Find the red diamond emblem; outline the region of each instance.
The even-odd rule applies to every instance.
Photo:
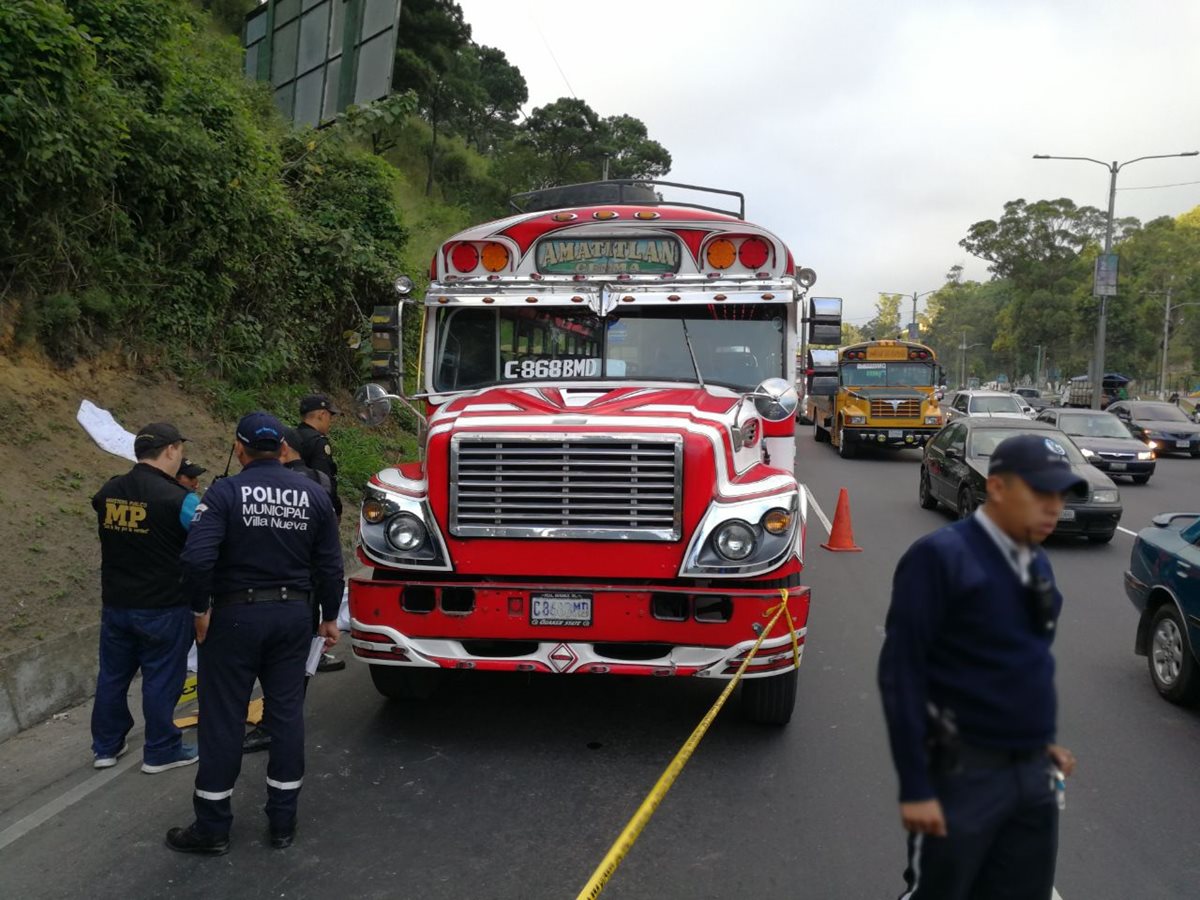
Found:
[[[560,643],[549,653],[549,658],[552,664],[559,673],[564,672],[573,666],[578,660],[578,656],[568,645]]]

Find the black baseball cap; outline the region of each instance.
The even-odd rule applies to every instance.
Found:
[[[243,416],[237,425],[236,437],[246,448],[254,450],[274,451],[279,449],[283,436],[283,426],[276,417],[265,412],[256,411]]]
[[[178,472],[178,475],[194,478],[198,477],[207,471],[207,469],[193,462],[189,459],[185,458],[182,462]]]
[[[297,429],[290,427],[285,427],[283,433],[283,440],[290,448],[298,453],[300,452],[301,438]]]
[[[305,397],[301,399],[299,407],[300,415],[303,416],[311,412],[322,409],[328,410],[333,415],[340,415],[341,411],[334,403],[329,396],[323,393],[316,393]]]
[[[1054,435],[1032,433],[1013,436],[1002,441],[993,452],[989,463],[988,474],[1012,473],[1018,476],[1036,491],[1048,493],[1064,493],[1070,491],[1086,494],[1088,481],[1073,471],[1066,449]]]
[[[140,456],[165,446],[186,440],[174,425],[164,422],[153,422],[142,427],[136,435],[134,444],[135,456]]]

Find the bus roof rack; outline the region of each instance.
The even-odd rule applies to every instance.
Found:
[[[745,197],[739,192],[674,182],[651,180],[623,179],[598,181],[552,187],[513,195],[509,202],[513,210],[519,213],[536,212],[575,206],[606,204],[667,205],[699,209],[745,219]],[[652,186],[676,188],[736,198],[738,204],[736,209],[725,208],[697,203],[665,200]]]

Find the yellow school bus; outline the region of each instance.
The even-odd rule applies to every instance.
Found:
[[[832,443],[843,458],[852,457],[861,449],[868,447],[898,449],[922,447],[942,426],[944,419],[939,404],[943,373],[933,350],[924,344],[898,340],[881,340],[858,343],[841,348],[836,353],[836,368],[809,360],[808,416],[813,423],[815,441]]]

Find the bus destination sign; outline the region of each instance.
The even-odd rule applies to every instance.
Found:
[[[677,272],[680,264],[679,243],[671,238],[630,239],[608,238],[587,240],[563,238],[554,238],[541,241],[536,249],[536,263],[539,272],[545,274],[575,274],[594,275],[617,274],[660,274]]]

